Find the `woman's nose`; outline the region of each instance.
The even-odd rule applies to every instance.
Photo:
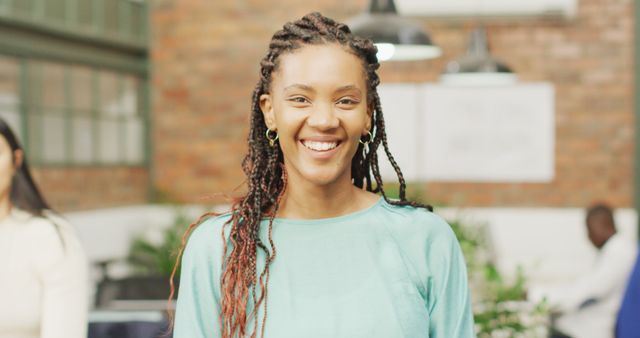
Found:
[[[307,120],[307,124],[311,127],[323,130],[331,129],[339,127],[339,121],[334,110],[333,104],[321,103],[317,103],[313,108],[313,110],[309,116]]]

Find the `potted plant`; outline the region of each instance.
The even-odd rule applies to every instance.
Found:
[[[140,234],[132,241],[127,259],[132,275],[123,278],[111,279],[105,273],[105,278],[98,284],[96,295],[96,307],[108,307],[110,302],[117,300],[167,300],[170,293],[169,279],[174,266],[178,250],[181,246],[182,237],[191,221],[183,213],[178,211],[172,225],[164,229],[153,238]],[[179,270],[173,282],[177,289],[179,279]],[[103,270],[106,271],[106,264]]]

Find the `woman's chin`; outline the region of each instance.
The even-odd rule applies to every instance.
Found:
[[[339,181],[340,173],[332,172],[328,169],[318,168],[316,169],[307,171],[302,173],[302,179],[312,185],[320,187],[326,186],[330,186],[334,184]]]
[[[311,185],[319,187],[327,187],[333,185],[337,181],[335,177],[323,176],[317,177],[319,176],[315,176],[311,177],[307,177],[306,179]]]

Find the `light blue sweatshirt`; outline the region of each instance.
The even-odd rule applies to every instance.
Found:
[[[420,338],[462,338],[475,337],[465,263],[458,243],[449,225],[437,215],[420,208],[392,206],[381,198],[376,204],[364,210],[338,217],[312,220],[275,219],[273,225],[273,240],[278,254],[270,267],[265,338]],[[230,218],[228,214],[207,220],[194,231],[190,238],[182,260],[182,269],[175,325],[174,338],[220,338],[219,314],[220,306],[220,279],[222,256],[222,226]],[[268,220],[263,220],[261,234],[264,243],[268,246],[267,234]],[[264,263],[264,256],[259,249],[258,261]],[[262,323],[263,303],[258,322]]]

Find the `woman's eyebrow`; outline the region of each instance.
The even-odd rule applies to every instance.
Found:
[[[342,86],[338,88],[337,88],[335,92],[342,92],[352,90],[358,91],[356,92],[360,93],[361,91],[357,86],[353,85],[345,85],[347,86]]]
[[[301,84],[293,84],[284,88],[284,90],[286,90],[296,88],[308,91],[314,92],[315,90],[311,87],[307,85]]]
[[[295,88],[304,90],[312,92],[316,91],[310,86],[303,84],[297,84],[297,83],[288,86],[284,88],[285,91],[291,89]],[[350,90],[355,90],[359,92],[361,92],[361,91],[357,86],[353,85],[346,85],[340,87],[335,90],[335,92],[342,92]]]

